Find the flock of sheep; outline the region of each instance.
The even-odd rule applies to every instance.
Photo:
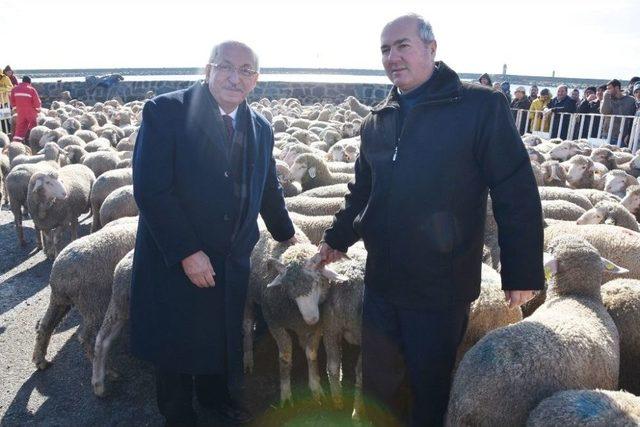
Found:
[[[489,202],[480,297],[471,306],[468,330],[459,349],[447,418],[448,425],[640,425],[640,182],[640,157],[613,146],[593,148],[585,141],[544,140],[530,134],[523,138],[539,188],[545,220],[548,280],[545,291],[521,308],[508,309],[501,286],[497,228]],[[70,103],[56,102],[42,112],[26,146],[0,133],[2,185],[2,203],[10,205],[15,221],[18,245],[26,246],[21,220],[26,213],[34,220],[38,246],[54,261],[49,280],[51,294],[48,308],[37,326],[33,361],[39,370],[47,368],[46,350],[52,333],[70,309],[75,306],[83,319],[78,336],[93,367],[92,384],[95,395],[104,396],[110,371],[107,367],[109,350],[128,320],[130,282],[138,212],[133,196],[131,158],[143,105],[142,100],[123,104],[113,100],[89,106],[73,99]],[[331,225],[333,214],[341,208],[359,151],[359,128],[370,109],[351,96],[342,103],[304,106],[296,99],[262,100],[251,104],[274,128],[276,167],[299,242],[291,246],[274,241],[259,220],[260,238],[253,253],[244,324],[244,366],[249,373],[253,367],[254,310],[258,304],[279,350],[281,402],[291,402],[292,332],[304,350],[307,361],[309,389],[317,400],[323,395],[317,358],[321,340],[325,347],[331,398],[336,407],[344,406],[341,385],[342,339],[359,346],[366,250],[360,241],[349,250],[348,258],[320,268],[313,257],[324,230]],[[361,357],[356,366],[356,392],[353,411],[354,419],[363,416]],[[77,238],[78,223],[92,216],[91,234]]]

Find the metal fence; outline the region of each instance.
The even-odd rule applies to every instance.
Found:
[[[564,139],[587,139],[592,146],[600,146],[604,144],[610,144],[629,147],[634,154],[640,147],[640,117],[636,116],[571,113],[550,113],[545,115],[542,111],[535,111],[512,109],[516,125],[521,135],[529,133],[548,139],[558,137]]]
[[[11,120],[12,116],[9,100],[10,91],[4,92],[0,88],[0,131],[10,135],[11,129]]]

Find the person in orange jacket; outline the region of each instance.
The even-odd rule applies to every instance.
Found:
[[[17,141],[24,141],[30,130],[37,125],[37,114],[40,110],[41,105],[41,101],[37,91],[31,84],[31,78],[28,76],[24,76],[21,83],[16,86],[11,90],[10,101],[12,107],[16,110],[17,114],[16,126],[13,139]]]

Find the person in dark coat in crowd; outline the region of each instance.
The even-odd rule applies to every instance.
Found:
[[[601,114],[608,115],[635,116],[635,101],[633,97],[626,94],[621,88],[621,84],[619,80],[613,79],[606,84],[606,90],[600,108]],[[605,118],[605,122],[604,126],[610,143],[615,144],[619,143],[623,146],[627,146],[632,126],[632,120],[626,118],[623,123],[619,116],[614,118]]]
[[[501,90],[507,99],[510,104],[512,100],[512,96],[510,90],[510,83],[506,81],[503,81],[500,86],[500,90]]]
[[[275,240],[295,243],[294,228],[286,210],[281,186],[278,182],[272,152],[274,142],[271,126],[267,120],[249,108],[245,98],[255,87],[258,76],[258,59],[249,46],[230,40],[214,47],[205,70],[205,82],[199,82],[187,89],[159,96],[146,102],[133,157],[133,176],[134,194],[140,213],[133,267],[131,298],[131,348],[134,355],[156,365],[157,406],[169,425],[195,425],[196,418],[192,402],[194,383],[197,400],[204,406],[211,408],[222,422],[234,424],[249,422],[252,416],[242,406],[242,320],[248,282],[250,254],[258,239],[257,217],[260,213]]]
[[[514,95],[514,99],[511,103],[512,114],[516,123],[516,125],[521,135],[525,133],[526,124],[528,119],[528,111],[531,105],[531,101],[529,99],[526,95],[525,87],[520,86],[515,89]],[[526,110],[524,111],[516,111],[518,110]]]
[[[9,77],[13,85],[13,86],[17,86],[19,84],[18,81],[17,77],[12,69],[8,64],[3,70],[4,74]]]
[[[573,99],[568,96],[568,89],[566,85],[560,85],[557,89],[557,95],[549,103],[547,107],[544,111],[546,115],[553,115],[553,121],[551,133],[551,138],[558,137],[562,139],[566,139],[570,120],[569,116],[561,113],[576,113],[576,105]]]
[[[629,81],[627,89],[627,94],[631,96],[634,96],[634,89],[636,84],[640,82],[640,77],[636,76],[633,76]]]
[[[355,165],[355,181],[349,185],[344,208],[337,213],[318,249],[324,264],[340,259],[351,245],[362,238],[368,253],[366,264],[362,327],[363,392],[374,403],[364,411],[376,425],[388,425],[376,419],[389,411],[396,416],[403,416],[395,397],[406,374],[412,399],[410,426],[442,425],[447,405],[456,351],[466,329],[470,304],[479,294],[487,195],[490,190],[500,235],[502,284],[507,301],[514,307],[530,299],[544,284],[542,257],[543,232],[540,200],[527,153],[516,128],[504,95],[475,84],[462,83],[457,74],[443,62],[434,60],[437,46],[431,25],[418,15],[411,14],[399,17],[385,25],[381,37],[382,62],[387,75],[394,85],[385,101],[373,109],[361,127],[361,151]]]
[[[579,89],[575,88],[571,90],[571,98],[574,102],[576,104],[576,108],[579,106],[580,102],[580,93]]]
[[[528,98],[530,102],[534,102],[533,101],[538,98],[539,89],[537,85],[532,85],[530,88],[530,92]]]
[[[599,114],[600,102],[596,94],[597,88],[594,86],[590,86],[585,89],[584,94],[584,98],[579,105],[577,112],[581,114]],[[592,124],[591,126],[592,117],[588,116],[582,116],[580,122],[576,126],[574,133],[574,137],[587,138],[595,134],[597,128],[593,129]],[[594,121],[594,127],[597,125]]]
[[[479,83],[484,86],[488,86],[491,87],[492,85],[492,81],[490,77],[487,73],[483,73],[478,79]]]

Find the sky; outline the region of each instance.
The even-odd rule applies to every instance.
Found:
[[[233,39],[244,41],[258,53],[262,67],[347,68],[380,69],[380,32],[385,23],[397,16],[409,12],[419,13],[431,22],[438,43],[437,58],[459,72],[500,74],[506,62],[509,74],[551,76],[553,70],[558,77],[618,78],[626,80],[640,73],[640,10],[636,0],[531,0],[525,1],[461,0],[432,1],[396,0],[327,0],[321,1],[249,0],[204,1],[192,0],[0,0],[0,30],[3,35],[0,51],[0,65],[10,64],[14,69],[169,67],[200,67],[206,64],[211,47],[220,40]]]

